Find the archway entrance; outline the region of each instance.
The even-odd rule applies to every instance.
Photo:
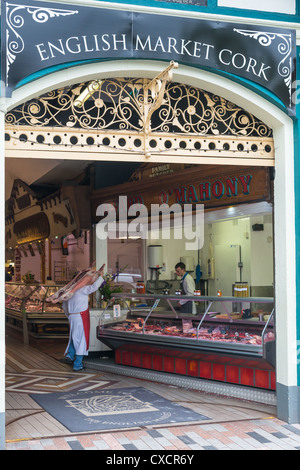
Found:
[[[249,166],[248,156],[253,157],[251,161],[260,166],[274,166],[274,149],[272,135],[270,134],[266,137],[248,136],[245,140],[245,135],[238,133],[229,143],[227,135],[225,139],[213,133],[206,139],[187,135],[183,132],[176,136],[172,135],[153,134],[145,147],[144,136],[138,130],[134,138],[133,144],[130,133],[122,132],[116,136],[117,132],[109,132],[109,136],[98,133],[89,133],[81,131],[72,132],[62,136],[55,142],[54,138],[61,133],[54,129],[48,129],[47,133],[41,132],[41,130],[30,126],[30,136],[19,138],[20,134],[10,134],[10,129],[8,125],[6,131],[8,135],[7,139],[7,157],[11,156],[10,153],[19,158],[24,158],[25,154],[18,153],[15,149],[19,146],[24,150],[27,146],[33,156],[33,149],[39,151],[41,156],[49,155],[49,147],[53,153],[51,154],[64,159],[81,159],[83,155],[82,146],[92,147],[95,143],[101,147],[101,153],[96,155],[95,148],[91,151],[92,160],[97,159],[101,160],[105,159],[118,160],[123,153],[125,160],[132,161],[137,154],[136,160],[146,162],[149,157],[151,162],[166,162],[170,155],[174,163],[178,160],[190,164],[205,163],[210,156],[213,164],[219,163],[227,157],[232,158],[226,162],[232,165],[235,157],[239,158],[240,164]],[[197,114],[196,106],[191,104],[189,110],[189,118]],[[215,106],[211,104],[212,96],[208,95],[206,101],[211,110]],[[249,122],[249,116],[238,121],[244,125]],[[10,145],[13,141],[17,144],[12,152]],[[139,137],[141,141],[142,151],[139,155]],[[21,130],[23,136],[26,135],[24,126]],[[113,141],[104,141],[104,139],[112,137]],[[71,158],[69,145],[73,146]],[[80,141],[81,148],[76,147]],[[71,126],[67,126],[69,132]],[[232,150],[232,144],[236,145]],[[87,138],[94,139],[93,142]],[[211,129],[216,130],[212,125]],[[172,124],[174,125],[174,115]],[[149,155],[145,150],[149,151]]]

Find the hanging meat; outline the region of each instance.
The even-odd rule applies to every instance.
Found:
[[[55,293],[46,299],[47,302],[57,303],[58,302],[69,300],[77,290],[85,286],[93,284],[99,276],[99,272],[92,269],[87,269],[79,272],[68,284],[64,286]]]

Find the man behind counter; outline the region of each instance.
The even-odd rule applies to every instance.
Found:
[[[186,270],[185,263],[180,262],[175,265],[175,270],[177,275],[181,277],[180,288],[183,295],[193,296],[195,288],[195,283],[192,277]],[[184,300],[180,300],[178,303],[181,313],[187,313],[196,314],[196,307],[195,302],[191,301]]]

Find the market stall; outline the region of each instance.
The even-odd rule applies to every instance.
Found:
[[[23,340],[27,345],[29,341],[29,336],[43,338],[47,338],[68,337],[68,320],[63,311],[61,304],[53,304],[45,300],[60,289],[62,285],[46,285],[35,283],[31,284],[17,283],[10,282],[5,284],[5,314],[7,326],[23,331]]]
[[[194,315],[180,315],[172,305],[179,299],[177,295],[140,295],[116,294],[115,298],[124,300],[128,306],[127,316],[123,322],[114,322],[98,325],[97,336],[99,340],[115,351],[115,359],[118,364],[127,365],[215,380],[275,390],[275,344],[274,311],[265,314],[254,312],[250,317],[249,312],[234,313],[230,310],[237,297],[229,297],[185,296],[186,299],[207,304],[205,312]],[[251,304],[274,304],[274,298],[238,298]],[[217,306],[221,303],[227,305],[227,315],[219,314]],[[127,299],[136,299],[142,307],[131,308]],[[157,309],[160,302],[164,302],[170,308]],[[145,302],[151,304],[145,307]]]

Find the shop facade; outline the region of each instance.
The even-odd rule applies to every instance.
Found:
[[[1,102],[2,154],[7,158],[53,159],[128,162],[157,165],[182,164],[189,165],[238,166],[245,169],[245,178],[251,173],[251,167],[264,167],[269,172],[274,169],[274,273],[276,321],[276,386],[278,417],[289,422],[299,422],[299,317],[296,292],[298,267],[297,252],[298,201],[297,186],[299,147],[298,137],[296,72],[298,21],[296,7],[288,12],[279,12],[272,16],[265,12],[240,15],[238,10],[234,10],[223,4],[213,8],[209,4],[152,1],[146,6],[140,2],[117,5],[111,2],[92,2],[86,7],[77,2],[66,5],[62,2],[45,4],[43,21],[38,21],[40,3],[34,1],[30,12],[21,4],[15,13],[8,3],[2,3],[2,17],[8,40],[3,58],[6,62]],[[143,127],[111,129],[100,132],[92,126],[66,133],[66,128],[71,129],[72,123],[64,126],[30,123],[29,129],[5,122],[5,116],[22,104],[51,91],[94,80],[104,80],[108,78],[134,83],[130,99],[137,97],[141,89],[151,95],[153,107],[136,104]],[[227,136],[218,136],[217,128],[213,128],[208,140],[201,130],[185,133],[185,129],[162,133],[151,128],[155,111],[161,106],[168,81],[206,91],[206,103],[211,96],[218,96],[253,115],[273,132],[270,136],[256,137],[240,134],[233,144],[237,147],[227,147]],[[17,26],[12,19],[23,10],[26,25],[28,14],[38,26],[35,50],[38,59],[34,62],[27,56],[26,27],[22,31],[24,52],[10,48]],[[96,20],[101,13],[101,21],[109,22],[111,30],[101,34],[88,35],[83,25],[80,34],[71,28],[62,37],[62,29],[78,20],[80,25],[87,24],[83,19],[93,10]],[[260,35],[270,42],[277,41],[275,48],[263,48],[264,60],[246,44],[251,38],[258,45]],[[210,182],[211,194],[220,202],[224,185],[216,175]],[[107,256],[107,245],[95,237],[97,263]],[[188,184],[190,198],[201,198],[193,189],[206,182],[192,181],[192,172]],[[186,39],[186,31],[198,31],[200,23],[207,39],[205,43],[195,32],[191,39]],[[287,66],[288,76],[284,78],[280,73],[269,76],[269,69],[279,70],[279,64]],[[4,383],[4,332],[1,341],[1,383]],[[234,178],[242,175],[231,174],[230,194],[235,194]],[[56,39],[50,21],[55,22],[55,18],[59,19]],[[1,398],[1,423],[4,423],[4,393]],[[234,29],[238,29],[239,50],[234,48],[235,36]],[[136,29],[133,44],[129,40],[132,24]],[[262,34],[266,28],[272,28],[275,37]],[[285,46],[285,55],[278,53],[281,40]],[[202,198],[209,193],[207,187],[202,186]],[[31,136],[25,141],[20,137],[25,131]],[[239,181],[246,193],[247,179]],[[196,108],[191,106],[188,115],[193,116]],[[160,191],[161,202],[165,202],[164,195],[162,187]],[[70,136],[78,139],[70,147]],[[3,221],[5,201],[3,193],[2,200]],[[260,200],[269,200],[263,191]],[[5,226],[0,231],[4,242]],[[4,281],[1,298],[4,305]],[[3,10],[9,14],[5,23]],[[1,175],[5,174],[3,157]],[[146,23],[149,28],[148,35],[144,32]],[[59,135],[59,146],[53,139]],[[103,138],[109,139],[109,145],[103,143]],[[183,32],[176,36],[173,31]],[[98,110],[103,106],[98,101]],[[253,37],[253,26],[257,32]],[[49,36],[46,42],[45,30]],[[5,142],[5,135],[11,136]],[[43,135],[42,141],[36,137]]]

